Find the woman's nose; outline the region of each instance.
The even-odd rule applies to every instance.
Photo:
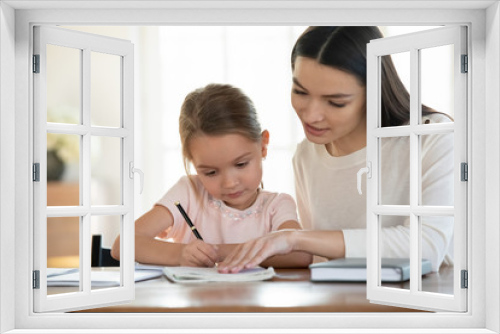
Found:
[[[302,119],[308,123],[312,123],[322,121],[324,116],[323,106],[322,105],[320,101],[311,100],[309,103],[302,108]]]

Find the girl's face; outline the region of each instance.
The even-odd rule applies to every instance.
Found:
[[[331,155],[342,155],[351,153],[366,146],[366,89],[358,81],[354,75],[348,73],[326,65],[322,65],[312,59],[304,57],[297,57],[293,73],[293,82],[291,103],[302,123],[307,139],[313,143],[326,145]]]
[[[262,158],[266,156],[269,137],[268,131],[263,131],[261,142],[255,142],[239,134],[231,134],[216,136],[200,136],[192,139],[189,146],[193,164],[202,183],[208,192],[214,197],[223,201],[230,207],[241,210],[248,208],[253,204],[257,197],[258,191],[262,178]]]

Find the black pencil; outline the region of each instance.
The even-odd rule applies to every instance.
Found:
[[[196,237],[197,239],[202,240],[204,240],[203,239],[199,233],[189,217],[181,205],[179,201],[178,201],[174,203],[177,207],[184,218],[186,222]]]

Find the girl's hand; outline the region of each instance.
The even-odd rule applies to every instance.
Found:
[[[214,267],[217,259],[217,247],[213,245],[209,244],[197,239],[190,243],[185,245],[180,254],[179,262],[180,266],[203,267]]]
[[[259,238],[251,240],[243,244],[238,245],[224,260],[224,261],[218,264],[218,271],[222,273],[236,273],[243,269],[253,268],[257,266],[269,257],[276,255],[289,254],[293,249],[293,230],[283,230],[279,231],[276,231]]]

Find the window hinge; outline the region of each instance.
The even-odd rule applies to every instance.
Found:
[[[468,164],[466,163],[461,163],[461,181],[468,181]]]
[[[463,289],[467,289],[468,287],[468,271],[466,270],[461,270],[461,288]]]
[[[461,73],[468,73],[468,56],[464,54],[462,55],[461,56]]]
[[[33,166],[33,176],[32,180],[35,182],[39,182],[40,180],[40,164],[38,163],[34,163]]]
[[[33,54],[33,73],[40,73],[40,55],[35,54],[34,56]]]
[[[38,270],[34,270],[33,273],[33,286],[32,284],[33,289],[40,289],[40,271]]]

